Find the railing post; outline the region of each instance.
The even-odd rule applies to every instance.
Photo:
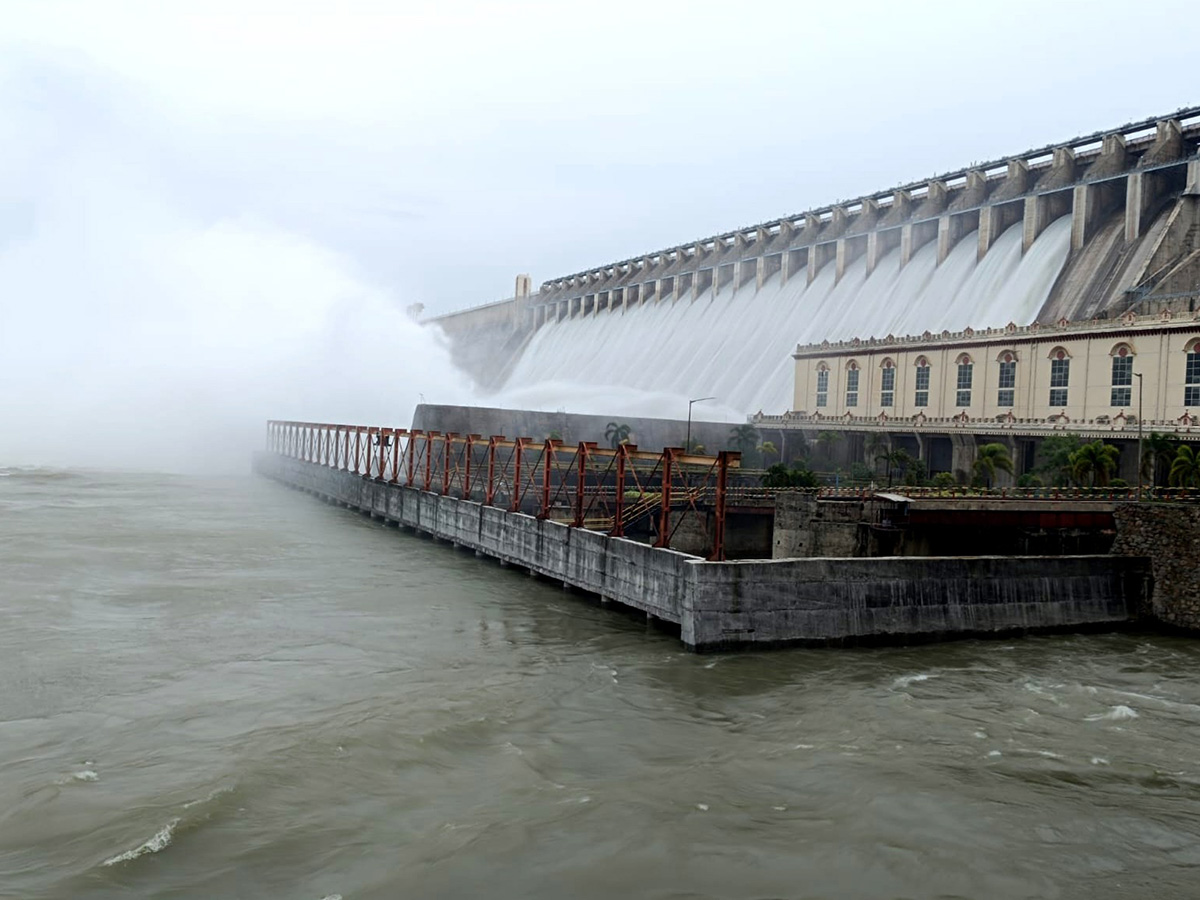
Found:
[[[728,455],[728,451],[719,451],[717,462],[717,479],[714,506],[714,539],[712,551],[709,560],[714,561],[721,561],[725,560],[724,536],[725,532]]]
[[[391,476],[390,483],[395,484],[399,483],[399,467],[400,463],[399,456],[400,439],[405,429],[392,429],[392,453]]]
[[[449,494],[450,490],[450,470],[452,445],[453,439],[456,435],[448,432],[444,439],[442,493],[443,497]]]
[[[463,500],[469,500],[471,493],[471,472],[474,441],[480,436],[473,434],[468,434],[466,438],[465,453],[465,459],[463,483]]]
[[[497,440],[504,438],[493,435],[489,440],[488,459],[488,477],[485,495],[485,505],[492,506],[494,501],[495,491],[495,457]]]
[[[668,547],[670,534],[670,518],[671,486],[673,475],[672,468],[674,448],[665,448],[662,452],[661,479],[661,496],[659,534],[654,546],[659,547]]]
[[[555,441],[547,437],[544,443],[543,450],[543,460],[542,487],[539,518],[545,519],[549,517],[551,478],[551,456],[555,449]]]
[[[415,455],[415,448],[417,437],[421,434],[420,430],[414,429],[409,434],[409,438],[406,449],[406,485],[412,487],[414,483]]]
[[[432,485],[432,464],[434,439],[440,435],[440,432],[434,431],[426,432],[425,451],[425,470],[423,491],[430,492]]]
[[[521,466],[525,443],[525,438],[518,437],[515,442],[514,457],[514,468],[512,489],[510,490],[511,496],[510,511],[515,512],[519,511],[520,505],[521,483]]]
[[[584,523],[584,508],[583,504],[586,475],[587,451],[587,445],[584,441],[578,444],[576,474],[577,482],[576,487],[575,506],[572,527],[582,528]]]
[[[626,461],[629,450],[628,444],[620,444],[617,449],[616,470],[616,489],[614,507],[614,523],[610,535],[619,537],[624,535],[623,525],[625,472]]]

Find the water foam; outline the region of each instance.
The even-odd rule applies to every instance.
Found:
[[[1087,716],[1085,721],[1117,721],[1134,719],[1139,717],[1137,712],[1133,709],[1124,705],[1118,705],[1113,707],[1106,713]]]
[[[104,866],[111,866],[133,860],[146,854],[159,852],[171,844],[175,829],[181,820],[177,817],[172,819],[161,829],[145,842],[133,849],[117,855],[102,862]]]

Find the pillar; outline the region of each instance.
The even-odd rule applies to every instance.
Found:
[[[1000,210],[998,206],[981,207],[978,232],[978,240],[977,261],[981,261],[998,238],[1001,228]]]
[[[1072,251],[1081,250],[1088,239],[1093,235],[1098,220],[1099,194],[1099,186],[1095,184],[1078,184],[1073,189],[1071,247]]]
[[[963,221],[961,217],[949,215],[939,216],[937,237],[938,245],[938,266],[945,261],[962,236],[962,227]]]
[[[1034,195],[1026,198],[1024,204],[1023,235],[1023,251],[1027,251],[1046,227],[1048,200],[1047,195]]]
[[[1129,174],[1126,185],[1125,234],[1125,241],[1130,242],[1135,241],[1141,236],[1145,213],[1148,206],[1148,192],[1145,182],[1145,172],[1136,171]]]
[[[873,272],[881,255],[880,250],[881,244],[878,231],[871,231],[867,237],[866,268],[868,277]]]

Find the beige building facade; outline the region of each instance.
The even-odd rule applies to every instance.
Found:
[[[1140,375],[1143,428],[1200,439],[1200,405],[1200,313],[1167,311],[1155,316],[1125,315],[1118,319],[957,332],[798,346],[795,355],[795,394],[789,419],[886,428],[945,427],[975,431],[1011,430],[1027,433],[1061,430],[1127,437],[1137,426]]]

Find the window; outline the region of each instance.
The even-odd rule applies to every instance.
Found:
[[[1051,359],[1049,405],[1053,407],[1064,407],[1068,405],[1068,391],[1070,359],[1062,349],[1057,349]]]
[[[1127,407],[1131,405],[1132,397],[1133,365],[1133,357],[1128,347],[1123,345],[1118,348],[1112,358],[1112,384],[1110,405],[1114,407]]]
[[[1013,407],[1015,403],[1015,382],[1016,360],[1012,353],[1005,353],[1000,360],[1000,366],[997,399],[998,407]]]
[[[857,407],[859,379],[859,370],[856,363],[851,362],[847,370],[846,393],[846,400],[845,404],[847,408]]]
[[[827,406],[828,398],[829,369],[822,367],[817,371],[817,385],[816,406],[819,408]]]
[[[928,406],[929,398],[930,372],[930,367],[926,359],[922,358],[917,361],[916,381],[914,401],[915,406],[920,407]]]
[[[1187,355],[1185,383],[1184,406],[1200,406],[1200,344],[1194,344]]]
[[[969,407],[971,403],[971,392],[973,373],[973,364],[968,356],[964,355],[959,358],[957,366],[956,399],[956,407]]]
[[[884,408],[889,408],[894,406],[895,370],[890,361],[885,363],[881,373],[881,383],[880,406]]]

